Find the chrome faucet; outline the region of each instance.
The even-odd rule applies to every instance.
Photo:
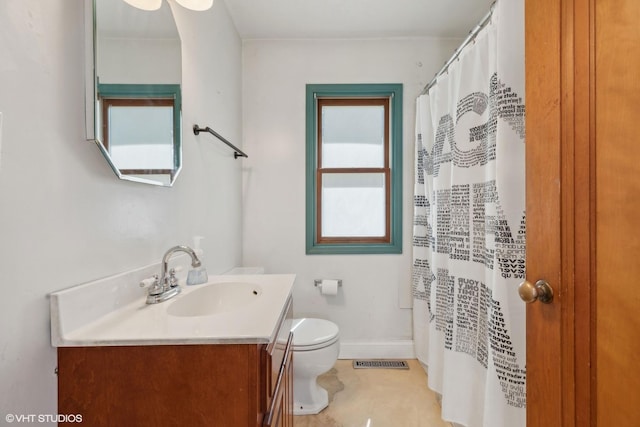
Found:
[[[192,248],[182,245],[171,247],[165,254],[162,259],[160,276],[155,275],[153,283],[150,287],[146,302],[152,304],[163,302],[179,294],[181,290],[175,275],[176,269],[168,269],[168,262],[172,255],[178,252],[186,252],[191,258],[191,264],[193,268],[201,267],[201,262]],[[141,287],[145,284],[141,282]]]

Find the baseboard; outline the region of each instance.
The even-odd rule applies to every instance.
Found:
[[[412,340],[400,340],[396,341],[366,342],[350,341],[341,341],[340,346],[339,359],[411,359],[415,358],[414,344]]]

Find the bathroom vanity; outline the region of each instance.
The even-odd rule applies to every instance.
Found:
[[[293,377],[291,320],[292,316],[291,291],[294,275],[257,275],[253,276],[215,276],[207,284],[187,288],[172,300],[147,306],[142,294],[125,304],[128,298],[107,286],[97,287],[89,293],[99,289],[116,308],[106,313],[100,310],[84,325],[78,317],[86,317],[90,311],[77,304],[91,298],[86,292],[84,296],[69,294],[75,288],[51,294],[52,316],[52,340],[58,351],[58,414],[81,414],[85,424],[95,426],[132,425],[145,426],[293,426]],[[229,290],[210,296],[212,289],[233,289],[244,293],[243,287],[252,290],[249,297],[232,295]],[[79,308],[76,313],[69,312],[74,306]],[[220,302],[216,307],[214,296]]]

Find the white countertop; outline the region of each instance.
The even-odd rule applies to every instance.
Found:
[[[152,345],[215,344],[236,344],[269,343],[274,337],[277,327],[285,311],[295,278],[294,274],[219,275],[210,277],[207,284],[191,286],[182,285],[182,293],[169,300],[155,304],[146,305],[146,289],[140,289],[138,284],[152,269],[146,268],[60,291],[51,294],[52,346],[57,347],[90,346]],[[262,291],[260,297],[246,306],[230,311],[203,316],[181,317],[168,314],[167,309],[173,303],[207,285],[227,282],[239,282],[259,285]]]

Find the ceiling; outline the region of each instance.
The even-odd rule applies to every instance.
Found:
[[[283,39],[328,38],[378,38],[401,37],[449,37],[464,38],[488,11],[494,0],[224,0],[242,39]]]

